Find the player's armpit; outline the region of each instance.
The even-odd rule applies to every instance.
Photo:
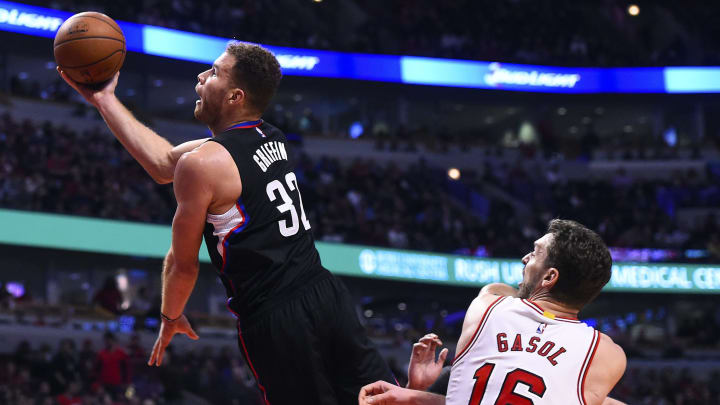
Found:
[[[607,397],[602,403],[602,405],[628,405],[620,401],[616,400],[612,398]]]
[[[606,335],[601,333],[597,349],[586,378],[583,391],[588,405],[599,405],[622,404],[619,402],[606,397],[624,374],[627,362],[625,354],[622,348],[613,342],[611,338]],[[604,402],[608,400],[612,402]]]

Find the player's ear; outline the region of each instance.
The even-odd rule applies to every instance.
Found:
[[[245,91],[239,88],[233,88],[228,91],[228,95],[227,99],[230,104],[237,105],[245,101],[246,100],[246,96]]]
[[[546,288],[549,290],[555,286],[559,279],[559,272],[556,268],[552,267],[546,270],[544,275],[541,281],[541,286]]]

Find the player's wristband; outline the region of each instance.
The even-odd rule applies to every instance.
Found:
[[[174,318],[174,319],[167,316],[163,313],[161,312],[160,314],[162,319],[168,322],[174,322],[180,319],[183,315],[182,312],[178,317]]]

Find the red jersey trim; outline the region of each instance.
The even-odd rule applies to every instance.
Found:
[[[578,397],[581,405],[586,405],[587,403],[585,399],[584,392],[584,386],[588,371],[597,349],[597,347],[599,344],[599,333],[596,329],[593,334],[593,338],[591,342],[590,346],[584,360],[578,379],[577,387]]]
[[[472,346],[477,340],[493,309],[503,300],[508,297],[501,296],[491,303],[489,307],[485,311],[474,333],[473,337],[465,347],[456,356],[452,363],[452,367],[467,353]]]
[[[264,387],[260,382],[258,375],[254,368],[249,356],[242,334],[241,330],[238,323],[237,329],[238,331],[238,335],[245,357],[250,368],[256,381],[256,383],[263,395],[264,405],[270,405],[270,402],[268,401],[266,389]]]

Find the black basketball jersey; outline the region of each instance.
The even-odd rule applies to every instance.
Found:
[[[204,235],[211,259],[227,291],[229,308],[241,317],[247,316],[299,288],[324,270],[321,265],[306,215],[297,181],[288,158],[289,146],[286,138],[280,130],[265,122],[259,120],[235,125],[211,139],[225,147],[233,158],[239,172],[242,184],[241,195],[232,209],[221,215],[208,214]]]

